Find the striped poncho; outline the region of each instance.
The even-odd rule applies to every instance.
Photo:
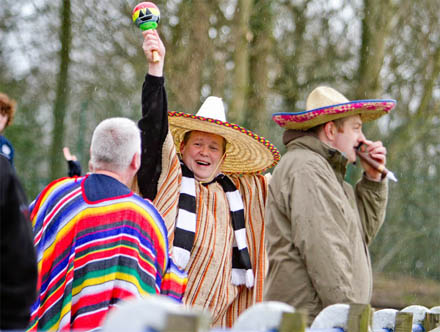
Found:
[[[234,232],[231,222],[229,203],[226,194],[220,184],[214,183],[207,186],[197,182],[196,187],[196,196],[197,216],[195,237],[190,259],[186,270],[188,274],[188,285],[183,300],[185,304],[200,308],[209,309],[213,316],[212,325],[218,327],[231,327],[239,315],[253,304],[262,301],[264,280],[267,268],[267,259],[264,241],[264,210],[267,194],[268,177],[260,175],[237,176],[233,175],[230,177],[239,191],[242,198],[245,212],[246,236],[251,263],[256,282],[252,288],[234,285],[231,280],[232,266],[232,255],[234,239]],[[154,203],[165,219],[169,234],[169,242],[173,243],[182,177],[181,167],[169,132],[162,149],[162,172],[159,181],[158,190]]]
[[[212,325],[216,327],[231,327],[238,316],[249,307],[263,299],[263,289],[267,265],[264,228],[264,212],[267,195],[268,177],[261,175],[249,175],[239,176],[234,174],[228,176],[239,191],[243,202],[247,245],[255,281],[253,287],[249,288],[243,285],[237,286],[232,281],[232,265],[234,242],[234,231],[231,220],[231,211],[227,196],[221,185],[217,182],[205,185],[195,181],[196,217],[194,240],[188,264],[185,269],[188,273],[188,285],[182,301],[188,305],[209,310],[212,314]],[[139,122],[142,140],[141,165],[134,188],[144,196],[151,198],[163,217],[167,226],[169,238],[172,247],[179,209],[178,204],[182,187],[182,171],[168,123],[168,111],[167,100],[163,77],[158,77],[147,74],[142,88],[142,118]]]
[[[168,256],[167,232],[162,218],[153,205],[132,192],[124,185],[112,177],[99,174],[93,174],[78,178],[65,178],[55,181],[45,188],[31,205],[31,215],[34,231],[34,242],[37,252],[39,274],[38,279],[39,295],[31,310],[30,330],[60,330],[67,329],[92,330],[99,327],[108,312],[118,301],[128,298],[137,298],[156,293],[166,294],[180,300],[186,285],[186,275],[176,268]]]

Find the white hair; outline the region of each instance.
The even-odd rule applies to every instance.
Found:
[[[127,118],[116,117],[103,120],[95,129],[92,137],[91,148],[91,163],[94,170],[122,171],[129,166],[135,153],[141,153],[141,148],[140,131],[135,123],[131,120]]]

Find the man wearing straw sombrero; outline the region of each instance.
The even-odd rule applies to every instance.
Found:
[[[387,198],[387,180],[383,178],[386,160],[386,149],[380,141],[373,142],[366,139],[362,131],[363,122],[374,120],[388,113],[395,105],[395,100],[364,100],[350,101],[335,89],[321,86],[313,90],[308,97],[306,111],[294,113],[274,113],[273,118],[285,131],[282,139],[288,150],[275,169],[270,183],[266,211],[266,238],[268,246],[269,268],[263,299],[286,302],[298,309],[306,309],[312,319],[326,306],[336,303],[369,303],[372,295],[372,272],[368,246],[384,221]],[[344,180],[347,165],[356,161],[357,150],[362,144],[366,156],[359,161],[364,170],[363,176],[354,188]]]
[[[139,123],[143,139],[142,161],[137,181],[141,195],[152,200],[165,219],[168,229],[173,259],[180,267],[188,272],[188,284],[184,299],[186,304],[210,310],[213,318],[212,326],[230,327],[238,315],[251,305],[262,300],[263,282],[267,268],[264,241],[264,210],[267,192],[267,178],[260,173],[276,164],[279,159],[279,152],[270,142],[246,129],[226,121],[223,103],[219,97],[208,97],[195,115],[178,112],[168,112],[166,92],[164,86],[163,70],[165,49],[156,31],[144,31],[143,49],[149,64],[142,92],[142,118]],[[152,51],[157,51],[161,57],[158,62],[153,62]]]

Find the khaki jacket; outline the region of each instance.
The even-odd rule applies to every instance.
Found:
[[[306,309],[312,319],[326,306],[336,303],[369,303],[372,295],[372,271],[368,246],[384,221],[387,198],[387,182],[373,182],[364,177],[357,183],[354,191],[352,186],[344,181],[347,159],[338,151],[329,147],[314,136],[303,136],[287,143],[287,151],[273,173],[270,183],[265,217],[266,239],[269,261],[269,269],[264,291],[264,301],[273,300],[285,302],[299,309]]]

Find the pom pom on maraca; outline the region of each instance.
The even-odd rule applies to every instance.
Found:
[[[158,8],[154,3],[150,2],[142,2],[137,5],[133,10],[132,15],[133,22],[142,30],[148,30],[157,28],[160,17],[160,12]]]

